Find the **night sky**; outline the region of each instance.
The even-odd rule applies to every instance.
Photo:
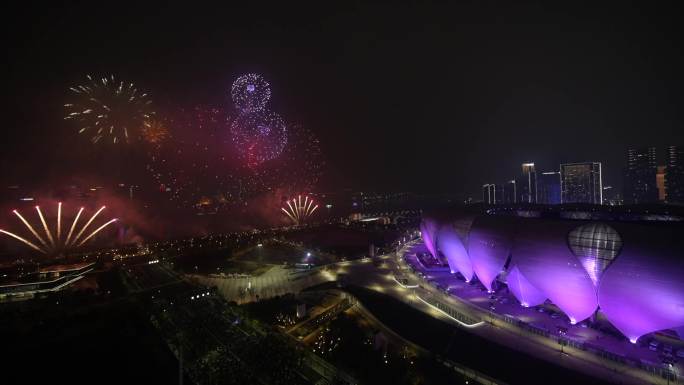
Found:
[[[64,7],[49,5],[5,11],[6,67],[3,101],[5,119],[2,161],[2,183],[58,178],[101,166],[83,163],[77,150],[90,145],[62,120],[62,105],[69,86],[81,82],[86,74],[114,74],[149,91],[158,106],[228,103],[231,82],[242,73],[259,72],[270,81],[273,92],[271,106],[291,121],[299,121],[318,135],[329,165],[320,189],[403,190],[478,194],[481,183],[501,182],[514,176],[522,162],[534,161],[542,172],[556,169],[561,161],[604,161],[605,183],[620,186],[627,146],[683,144],[683,60],[680,28],[681,14],[659,2],[649,9],[621,3],[600,8],[568,2],[562,7],[506,5],[484,2],[466,5],[437,6],[384,4],[374,5],[348,1],[333,8],[325,1],[295,8],[295,2],[248,2],[251,8],[183,2],[179,6],[113,3],[108,7],[86,3]]]

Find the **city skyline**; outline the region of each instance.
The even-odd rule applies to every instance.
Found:
[[[482,202],[489,204],[514,203],[538,203],[545,204],[580,203],[564,201],[562,190],[559,197],[555,196],[557,189],[561,190],[564,178],[562,171],[565,165],[573,165],[589,163],[595,163],[599,174],[597,191],[600,191],[600,197],[581,203],[616,204],[681,204],[684,200],[681,192],[684,181],[684,171],[681,163],[683,146],[675,145],[659,150],[655,147],[630,147],[626,152],[626,159],[623,168],[623,178],[622,189],[604,182],[605,169],[600,162],[576,162],[559,165],[558,170],[537,172],[534,162],[521,163],[522,173],[507,182],[489,183],[482,185]],[[608,194],[604,199],[603,194]]]

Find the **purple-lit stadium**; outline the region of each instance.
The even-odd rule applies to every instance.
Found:
[[[478,215],[456,213],[425,215],[420,228],[426,248],[433,256],[446,259],[452,274],[459,273],[467,283],[475,277],[490,292],[506,287],[523,307],[533,307],[549,301],[564,313],[572,325],[586,320],[604,319],[633,343],[646,334],[661,331],[681,332],[684,322],[684,261],[677,251],[682,249],[681,226],[664,223],[646,225],[639,221],[604,220],[600,221],[574,220],[538,215],[534,218],[489,212]]]

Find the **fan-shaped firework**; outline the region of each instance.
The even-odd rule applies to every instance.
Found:
[[[114,76],[95,79],[88,75],[88,83],[70,88],[72,100],[64,105],[67,110],[66,120],[74,121],[78,126],[78,132],[85,135],[89,135],[93,144],[106,139],[114,143],[131,141],[138,138],[145,122],[154,115],[151,105],[151,101],[146,93],[139,91],[133,84],[115,80]]]
[[[282,207],[281,211],[285,213],[290,220],[296,225],[300,225],[308,221],[308,220],[318,207],[313,200],[306,195],[303,200],[301,194],[296,198],[286,201],[286,206]]]
[[[246,162],[249,167],[254,167],[266,161],[271,160],[277,157],[281,154],[287,143],[287,132],[285,124],[278,114],[271,112],[259,112],[255,113],[242,114],[231,123],[231,132],[233,140],[239,154]]]
[[[243,75],[236,79],[231,88],[231,97],[237,109],[242,112],[249,113],[263,110],[270,99],[271,93],[270,87],[263,77],[257,74],[250,73]]]
[[[66,222],[67,227],[62,228],[62,203],[59,201],[57,209],[56,223],[55,227],[51,229],[42,212],[39,206],[35,206],[39,218],[44,232],[44,237],[18,211],[14,210],[13,212],[20,220],[34,237],[33,241],[8,231],[0,229],[0,233],[5,234],[21,242],[27,246],[44,254],[50,255],[54,255],[67,250],[79,247],[86,243],[107,226],[117,221],[117,219],[112,219],[88,233],[85,232],[97,217],[105,208],[105,205],[98,209],[82,227],[77,227],[80,218],[84,210],[83,206],[79,209],[70,226]]]

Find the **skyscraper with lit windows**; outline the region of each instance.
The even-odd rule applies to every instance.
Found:
[[[668,203],[684,204],[684,146],[671,146],[667,148],[666,159],[665,182],[666,198]]]
[[[560,165],[561,189],[561,203],[575,203],[602,204],[602,174],[600,162],[582,162],[580,163],[569,163]]]
[[[635,204],[654,203],[658,202],[657,174],[656,147],[627,150],[627,166],[625,170],[624,189],[624,198],[626,204]]]
[[[665,202],[666,200],[665,178],[666,170],[666,166],[658,166],[657,169],[656,180],[656,184],[658,192],[658,202]]]
[[[561,181],[560,172],[556,171],[552,172],[544,172],[539,175],[537,186],[537,199],[540,204],[561,204]]]

